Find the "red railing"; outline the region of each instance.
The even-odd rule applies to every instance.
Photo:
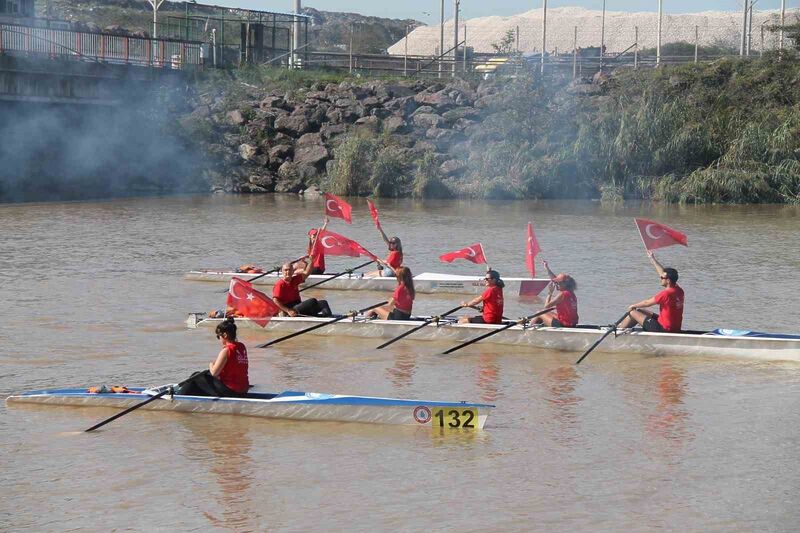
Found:
[[[166,39],[154,39],[99,33],[94,33],[6,24],[0,24],[0,53],[21,53],[35,55],[41,55],[52,58],[64,58],[96,62],[133,65],[173,69],[198,68],[202,66],[202,44],[198,42]]]

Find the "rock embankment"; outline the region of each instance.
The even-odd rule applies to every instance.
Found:
[[[199,104],[190,115],[183,118],[182,124],[201,144],[213,163],[207,171],[207,177],[213,191],[262,193],[273,192],[300,192],[321,183],[332,167],[336,148],[351,135],[389,136],[408,162],[432,153],[443,177],[456,175],[464,169],[465,163],[450,155],[469,142],[470,135],[500,96],[499,90],[489,82],[476,86],[460,80],[445,83],[418,80],[396,82],[374,81],[359,84],[351,81],[323,84],[318,82],[300,90],[263,90],[241,83],[239,94],[206,94],[199,97]]]

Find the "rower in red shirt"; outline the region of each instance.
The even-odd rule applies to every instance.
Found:
[[[578,322],[578,310],[577,299],[574,293],[578,286],[575,281],[569,274],[561,273],[556,276],[549,267],[547,261],[542,260],[543,265],[547,271],[551,281],[548,294],[545,303],[545,308],[556,306],[555,310],[539,316],[532,320],[532,324],[542,323],[549,327],[575,327]],[[556,287],[560,290],[559,294],[553,299],[553,292]]]
[[[379,307],[371,311],[367,315],[368,318],[377,317],[383,320],[410,320],[415,293],[412,273],[408,267],[401,266],[396,269],[397,285],[395,290],[387,305]]]
[[[185,382],[176,393],[183,395],[230,397],[240,397],[245,396],[250,386],[248,375],[249,364],[247,350],[244,344],[236,340],[237,327],[233,318],[229,318],[216,326],[216,335],[223,346],[216,359],[210,363],[208,370],[194,373],[189,381]]]
[[[281,277],[273,287],[273,300],[281,310],[283,316],[295,317],[299,315],[309,316],[330,317],[332,313],[327,301],[314,298],[309,298],[303,301],[301,300],[299,286],[305,281],[313,267],[313,255],[311,259],[299,274],[292,263],[287,263],[282,266]]]
[[[681,331],[684,306],[684,290],[677,284],[678,278],[678,270],[669,267],[665,268],[657,261],[652,251],[648,251],[648,256],[659,274],[661,286],[665,288],[651,298],[642,301],[629,306],[629,314],[619,327],[624,328],[629,328],[639,324],[645,331],[656,332],[677,333]],[[644,308],[650,307],[659,304],[659,312],[655,313]]]
[[[402,244],[399,238],[395,236],[389,239],[382,228],[378,227],[384,242],[387,244],[389,252],[385,260],[376,259],[378,266],[378,270],[369,272],[363,276],[369,278],[374,277],[392,277],[396,275],[396,271],[403,263],[403,253]]]
[[[461,305],[465,307],[471,307],[483,302],[483,309],[481,316],[464,316],[459,318],[459,323],[475,323],[498,324],[502,322],[504,306],[503,293],[504,282],[502,281],[498,272],[494,270],[488,269],[485,278],[485,282],[487,289],[479,296],[468,302],[462,302]]]
[[[325,217],[322,228],[313,228],[308,231],[309,240],[306,255],[306,260],[295,262],[295,273],[300,274],[304,272],[308,261],[310,261],[312,267],[308,274],[312,275],[320,275],[325,273],[326,266],[325,261],[324,247],[321,247],[317,254],[312,257],[313,246],[317,235],[326,229],[329,222],[329,218]]]

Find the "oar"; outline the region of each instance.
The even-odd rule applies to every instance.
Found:
[[[506,325],[501,328],[493,330],[487,333],[481,335],[473,339],[442,352],[444,354],[449,354],[460,349],[475,343],[488,337],[492,336],[512,327],[516,325],[528,323],[530,320],[548,312],[553,311],[556,307],[551,307],[542,310],[532,315],[525,317]]]
[[[348,318],[356,316],[377,307],[387,304],[387,300],[356,311],[352,311],[345,315],[322,323],[316,324],[312,326],[257,346],[257,348],[265,348],[275,344],[298,336],[303,334],[326,326]]]
[[[300,289],[300,293],[306,290],[328,282],[346,274],[350,274],[354,271],[364,267],[376,261],[374,260],[369,261],[355,267],[334,275],[326,279]]]
[[[252,282],[256,280],[273,273],[277,272],[281,270],[282,266],[277,266],[272,269],[259,275],[245,281]],[[294,263],[301,260],[307,256],[303,256],[291,262]],[[220,293],[225,293],[229,292],[229,288],[224,290],[216,291]]]
[[[439,315],[432,316],[428,319],[424,320],[422,324],[409,330],[394,338],[380,345],[375,349],[382,349],[402,339],[423,328],[432,322],[437,321],[443,317],[454,313],[464,307],[461,305]]]
[[[167,394],[174,394],[175,388],[179,388],[192,379],[191,377],[173,386],[168,386],[166,389],[142,402],[128,408],[83,431],[90,432],[99,428],[125,415],[146,405],[151,402],[156,400]]]
[[[610,327],[608,331],[599,339],[577,360],[575,364],[579,364],[608,336],[612,333],[616,331],[618,325],[628,316],[629,312],[626,312],[623,316],[612,325]]]

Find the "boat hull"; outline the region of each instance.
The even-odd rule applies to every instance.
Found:
[[[800,361],[800,339],[728,336],[693,333],[678,334],[645,332],[640,330],[621,330],[615,335],[609,335],[595,350],[603,352],[631,353],[672,356],[678,355],[736,357],[766,360],[785,360]],[[587,349],[608,330],[604,327],[549,328],[545,327],[525,327],[517,325],[485,339],[480,343],[523,346],[561,351],[581,352]],[[368,338],[392,338],[420,325],[421,321],[368,320],[358,317],[340,321],[308,333],[323,336],[344,336]],[[483,324],[456,324],[452,320],[438,324],[432,323],[400,341],[445,341],[457,343],[466,341],[503,326]],[[248,319],[235,319],[238,326],[279,335],[301,330],[330,320],[316,317],[273,317],[264,329]],[[209,319],[202,313],[191,313],[187,323],[188,327],[214,327],[223,319]]]
[[[450,428],[457,429],[483,429],[493,405],[462,402],[443,402],[296,392],[288,391],[271,398],[258,398],[256,393],[247,398],[220,398],[176,395],[172,397],[166,395],[143,406],[147,410],[233,415],[290,420],[349,422]],[[121,409],[131,407],[148,399],[152,395],[143,393],[144,389],[134,388],[132,393],[90,393],[85,389],[55,389],[31,391],[8,397],[6,403],[25,403],[87,407],[107,407]]]
[[[434,294],[481,294],[486,288],[483,276],[466,276],[430,273],[424,273],[414,277],[415,292],[419,293]],[[397,283],[395,278],[364,278],[355,274],[341,276],[326,282],[321,288],[328,290],[348,290],[393,291]],[[536,296],[550,283],[548,279],[504,278],[504,293],[522,296]],[[186,280],[213,282],[229,282],[232,277],[237,277],[248,281],[259,276],[259,274],[252,274],[207,270],[189,271],[185,276]],[[255,285],[274,285],[279,278],[278,274],[270,274],[254,280]],[[307,285],[330,279],[332,275],[310,275],[307,280]]]

